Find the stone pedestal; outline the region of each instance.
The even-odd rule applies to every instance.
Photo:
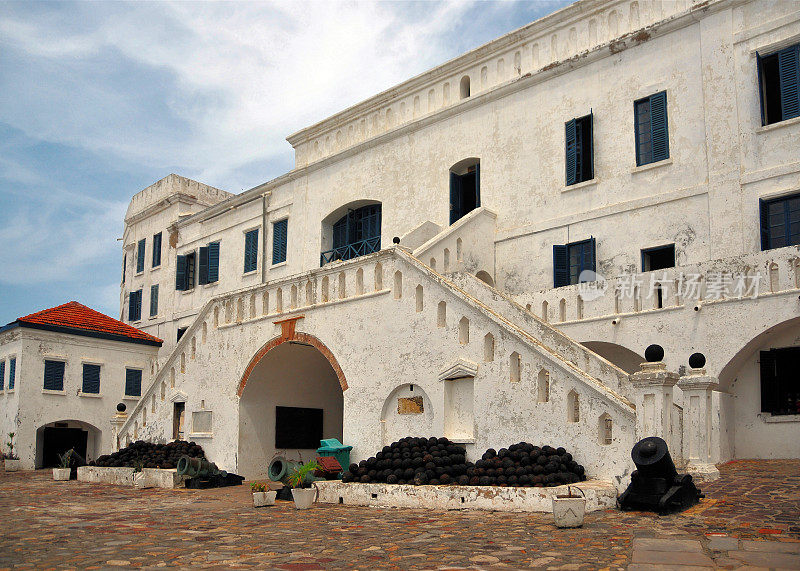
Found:
[[[650,362],[641,364],[641,371],[631,374],[630,379],[635,391],[636,421],[636,435],[637,441],[653,435],[665,440],[670,448],[670,452],[673,457],[681,457],[679,450],[673,451],[673,440],[671,432],[673,400],[673,389],[679,378],[677,374],[666,370],[666,365],[662,362]]]
[[[111,427],[111,441],[113,452],[117,451],[121,448],[119,438],[120,431],[128,417],[127,413],[124,411],[117,411],[110,421]]]
[[[683,391],[684,399],[684,408],[686,420],[684,430],[684,448],[688,472],[699,479],[712,480],[719,478],[719,471],[711,461],[711,446],[712,424],[714,420],[712,401],[712,391],[718,387],[718,381],[716,377],[707,375],[705,369],[691,369],[688,374],[680,378],[677,386]]]

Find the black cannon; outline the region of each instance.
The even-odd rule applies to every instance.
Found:
[[[184,455],[179,460],[177,466],[177,474],[188,476],[185,484],[187,488],[200,489],[238,485],[241,485],[244,478],[238,475],[229,473],[223,470],[219,470],[215,464],[204,459],[198,458],[194,458]]]
[[[631,475],[631,482],[625,492],[618,497],[618,504],[621,510],[638,510],[653,511],[663,514],[671,513],[684,510],[699,502],[704,496],[693,482],[691,475],[678,473],[669,453],[666,442],[658,437],[647,437],[634,445],[631,455],[637,469]]]

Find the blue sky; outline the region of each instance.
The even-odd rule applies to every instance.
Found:
[[[566,0],[539,0],[531,2],[176,2],[0,2],[0,325],[37,310],[75,300],[118,318],[123,218],[130,196],[172,172],[236,193],[291,170],[293,154],[284,137],[374,94],[568,4]]]

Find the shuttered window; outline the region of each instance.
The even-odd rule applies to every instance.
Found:
[[[130,292],[129,297],[129,321],[132,322],[139,321],[141,318],[142,296],[142,289]]]
[[[800,377],[796,374],[800,366],[800,347],[790,347],[763,351],[759,354],[761,395],[761,411],[775,415],[800,415]]]
[[[594,238],[564,245],[553,245],[554,287],[576,284],[582,281],[588,281],[586,276],[580,276],[584,270],[596,271],[596,242]]]
[[[150,299],[150,317],[154,317],[158,315],[158,305],[159,285],[157,284],[151,286]]]
[[[669,157],[668,125],[667,114],[666,92],[660,92],[635,102],[635,129],[637,166],[665,160]]]
[[[273,245],[272,264],[278,264],[286,261],[287,253],[288,219],[284,219],[273,223]]]
[[[257,270],[258,250],[258,239],[259,229],[254,229],[245,233],[244,258],[244,271],[245,273]]]
[[[137,397],[141,396],[141,389],[142,371],[139,369],[134,369],[126,368],[125,393],[126,396],[133,396]]]
[[[122,279],[122,281],[124,285],[126,278],[127,256],[126,254],[125,254],[123,257]]]
[[[757,54],[757,67],[761,106],[761,112],[762,126],[775,123],[800,116],[800,44],[795,44],[772,54],[764,55]]]
[[[176,290],[182,291],[194,289],[195,279],[195,253],[194,252],[184,255],[178,255],[176,258]]]
[[[100,365],[83,363],[83,368],[82,387],[81,392],[89,394],[99,394],[100,390]]]
[[[153,268],[161,266],[161,257],[162,237],[162,233],[160,232],[153,236],[153,243],[152,266]]]
[[[145,254],[146,240],[142,238],[138,243],[137,250],[136,273],[143,272],[145,263]]]
[[[64,383],[65,361],[45,360],[44,363],[44,378],[43,387],[45,390],[64,391]]]
[[[566,182],[567,186],[593,179],[593,113],[586,116],[565,123]]]
[[[5,386],[5,364],[6,364],[5,360],[1,361],[0,362],[0,391],[4,390]]]
[[[15,388],[15,382],[16,362],[16,358],[11,358],[9,361],[9,376],[8,389],[11,390]]]
[[[219,276],[220,242],[213,242],[199,249],[198,266],[198,284],[206,284],[218,282]]]
[[[760,200],[761,249],[765,250],[800,244],[800,194],[792,195],[771,200]]]

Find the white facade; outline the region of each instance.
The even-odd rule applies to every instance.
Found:
[[[15,452],[19,455],[23,469],[31,469],[44,465],[45,429],[78,429],[86,433],[86,457],[91,460],[116,450],[109,421],[119,403],[125,403],[130,410],[136,405],[140,397],[125,394],[126,369],[142,370],[142,388],[148,385],[157,360],[158,347],[63,332],[58,332],[18,326],[0,332],[0,362],[5,362],[3,390],[0,394],[0,429],[6,443],[8,432],[15,432]],[[43,384],[45,360],[64,362],[63,390],[47,390]],[[83,393],[83,364],[100,365],[100,387],[98,393]],[[10,388],[10,363],[14,359],[14,387]]]
[[[444,435],[464,442],[470,456],[522,440],[568,446],[593,476],[623,480],[631,469],[629,451],[645,425],[669,440],[674,457],[691,460],[701,440],[711,462],[737,457],[800,457],[800,415],[775,415],[761,411],[758,351],[800,345],[798,246],[761,250],[759,202],[800,192],[800,118],[762,126],[757,57],[800,43],[800,16],[793,3],[762,0],[662,1],[583,0],[410,80],[289,137],[297,162],[293,171],[236,196],[173,175],[156,184],[163,192],[138,194],[126,218],[124,246],[128,267],[121,288],[122,318],[127,321],[129,292],[143,289],[142,318],[132,324],[165,340],[154,381],[121,430],[124,438],[171,438],[176,402],[204,429],[190,431],[220,466],[255,477],[277,451],[270,441],[274,422],[267,409],[318,390],[326,419],[342,419],[342,427],[326,427],[325,438],[340,432],[358,460],[371,454],[402,435]],[[380,252],[320,267],[320,255],[334,247],[334,223],[354,208],[381,204]],[[593,300],[577,285],[554,288],[554,245],[566,245],[594,237],[596,271],[609,279],[605,295]],[[669,158],[637,167],[634,102],[665,92]],[[676,371],[697,351],[707,356],[706,373],[719,381],[704,436],[696,442],[697,409],[683,398]],[[593,178],[568,187],[565,178],[565,123],[592,113]],[[215,242],[219,243],[219,281],[176,292],[176,259]],[[450,225],[450,178],[479,164],[479,207]],[[669,382],[657,389],[629,379],[651,342],[664,346]],[[642,272],[642,249],[674,244],[675,266],[658,273],[662,301],[648,290],[652,272]],[[142,273],[131,270],[138,241],[163,233],[161,266],[151,269],[149,248]],[[729,283],[720,290],[710,284],[718,273],[761,276],[760,290],[740,297]],[[274,223],[288,220],[285,261],[273,263]],[[697,298],[674,291],[681,272],[703,276]],[[258,228],[257,267],[245,272],[245,233]],[[616,275],[642,281],[634,296],[614,299]],[[330,365],[305,372],[301,348],[311,345]],[[639,403],[664,402],[657,424],[644,423]],[[283,351],[295,368],[268,370],[270,350]],[[149,286],[159,283],[159,312],[149,318]],[[400,400],[421,397],[422,411],[400,414]],[[175,191],[176,185],[194,185],[195,194]],[[329,391],[334,376],[343,392]]]

